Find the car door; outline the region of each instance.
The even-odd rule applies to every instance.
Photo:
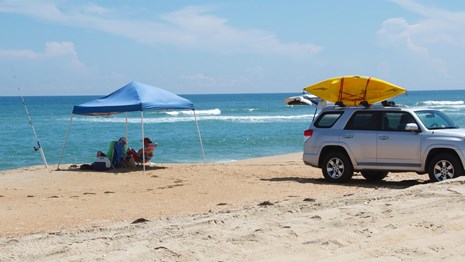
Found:
[[[421,154],[420,150],[421,146],[421,137],[419,132],[409,131],[404,130],[407,123],[414,123],[418,124],[409,112],[397,111],[386,111],[381,113],[382,123],[381,129],[378,133],[377,142],[377,161],[378,165],[392,165],[409,167],[420,165],[420,160]]]
[[[355,112],[351,117],[342,131],[339,138],[340,142],[346,145],[346,149],[350,151],[349,153],[354,159],[358,165],[375,165],[377,160],[376,157],[376,149],[378,136],[377,135],[379,127],[379,115],[377,111],[360,110]]]

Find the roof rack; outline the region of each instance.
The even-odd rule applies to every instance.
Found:
[[[347,106],[343,104],[338,102],[333,105],[326,106],[325,108],[331,109],[335,109],[354,108],[373,108],[377,109],[388,108],[400,108],[400,107],[404,108],[408,106],[400,104],[395,104],[395,102],[393,101],[382,101],[381,103],[371,104],[369,104],[365,102],[361,102],[360,105]]]

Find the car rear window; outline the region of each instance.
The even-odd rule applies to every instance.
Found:
[[[333,112],[325,112],[320,115],[316,121],[314,125],[315,127],[322,128],[328,128],[332,127],[343,113],[343,111],[335,111]]]

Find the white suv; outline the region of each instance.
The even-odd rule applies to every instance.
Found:
[[[453,178],[464,174],[465,159],[465,129],[460,128],[446,115],[440,111],[428,109],[417,109],[402,107],[385,107],[381,106],[361,107],[346,107],[332,106],[324,109],[304,133],[305,138],[303,160],[308,165],[320,168],[326,180],[336,182],[347,182],[353,175],[354,171],[361,172],[362,176],[369,180],[382,180],[391,172],[401,172],[412,171],[421,174],[428,173],[431,181],[440,181]]]

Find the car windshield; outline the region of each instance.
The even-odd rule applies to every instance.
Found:
[[[429,130],[438,129],[446,129],[459,128],[459,126],[451,119],[445,114],[439,111],[435,110],[421,110],[419,111],[415,111],[416,114],[422,122],[426,128],[431,129]]]

